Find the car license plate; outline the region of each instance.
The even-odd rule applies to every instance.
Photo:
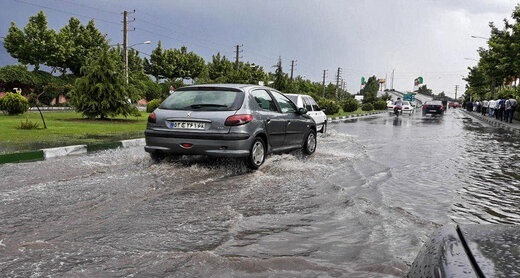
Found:
[[[201,122],[190,122],[178,121],[175,121],[171,122],[167,122],[167,126],[170,128],[175,129],[191,129],[204,130],[205,128],[205,123]]]
[[[437,112],[437,110],[428,110],[428,112]]]

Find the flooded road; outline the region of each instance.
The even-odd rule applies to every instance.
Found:
[[[459,111],[450,111],[442,118],[424,118],[419,114],[396,118],[386,114],[330,124],[328,134],[319,137],[317,152],[308,159],[297,153],[270,156],[258,171],[250,172],[239,162],[232,160],[205,159],[200,157],[184,158],[178,162],[153,163],[142,147],[98,152],[85,155],[28,163],[0,165],[3,178],[0,188],[0,276],[13,277],[330,277],[402,277],[432,230],[446,223],[520,223],[520,179],[518,175],[520,136],[476,121]]]

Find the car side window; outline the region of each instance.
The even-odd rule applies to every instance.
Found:
[[[278,103],[283,113],[295,113],[297,110],[296,106],[286,97],[280,93],[279,93],[275,91],[271,91],[272,94]]]
[[[308,111],[312,111],[313,109],[312,110],[312,105],[309,98],[307,97],[302,97],[303,103],[304,101],[304,106]]]
[[[315,100],[311,97],[309,97],[309,100],[314,111],[319,111],[321,110]]]
[[[254,90],[251,94],[254,98],[259,107],[264,110],[271,111],[277,111],[276,105],[275,105],[274,101],[267,91],[263,90]]]

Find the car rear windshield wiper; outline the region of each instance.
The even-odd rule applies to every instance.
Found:
[[[228,107],[227,105],[215,104],[192,104],[194,105],[190,105],[189,108],[196,109],[198,109],[204,107],[223,107],[227,108]],[[186,108],[188,108],[187,106]]]

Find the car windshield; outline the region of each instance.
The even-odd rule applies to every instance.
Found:
[[[243,99],[243,93],[239,91],[225,90],[207,90],[204,89],[200,90],[182,90],[176,91],[167,98],[158,108],[169,110],[203,110],[207,111],[232,110],[237,110],[239,107],[240,100]]]

